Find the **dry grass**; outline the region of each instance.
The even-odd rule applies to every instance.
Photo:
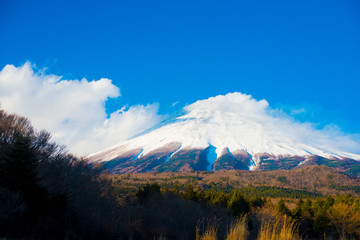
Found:
[[[272,218],[273,220],[268,221],[264,220],[262,221],[260,229],[258,233],[257,240],[302,240],[298,235],[298,226],[294,220],[289,219],[285,216],[280,218],[278,215],[273,215]],[[248,221],[248,217],[246,215],[237,219],[231,226],[228,231],[226,236],[226,240],[244,240],[249,239]],[[218,224],[213,220],[207,221],[200,221],[196,228],[196,240],[218,240]]]
[[[238,240],[247,239],[249,235],[247,215],[244,215],[236,220],[232,225],[229,230],[226,237],[226,240]]]
[[[294,220],[285,218],[284,216],[283,222],[282,220],[278,220],[274,222],[270,221],[262,221],[261,227],[259,232],[258,235],[257,240],[290,240],[301,239],[298,235],[298,226],[295,222]]]
[[[216,240],[218,239],[217,235],[218,229],[218,225],[215,220],[210,220],[204,221],[200,221],[196,227],[196,240]]]

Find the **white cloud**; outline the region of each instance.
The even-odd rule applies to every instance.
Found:
[[[292,109],[290,113],[290,115],[294,116],[295,115],[299,115],[305,113],[306,111],[304,107],[302,107],[298,109]]]
[[[234,93],[230,93],[226,95],[219,95],[215,97],[211,97],[205,100],[200,100],[192,104],[185,107],[184,109],[187,111],[197,111],[195,110],[201,111],[212,112],[216,111],[227,112],[231,112],[239,114],[253,115],[254,116],[264,114],[265,110],[269,105],[266,100],[262,100],[258,101],[252,98],[252,96],[236,92]]]
[[[115,98],[120,96],[120,89],[114,85],[110,79],[104,78],[92,81],[84,80],[66,80],[59,76],[48,74],[38,70],[28,62],[18,68],[9,64],[0,71],[0,101],[2,108],[9,112],[18,114],[28,117],[37,129],[45,129],[51,132],[55,140],[62,144],[67,145],[71,152],[81,155],[93,153],[118,143],[161,122],[166,116],[158,114],[158,104],[139,105],[124,107],[114,112],[108,117],[105,111],[105,103],[108,98]],[[329,125],[322,129],[317,129],[316,125],[308,122],[303,123],[298,121],[280,109],[272,109],[266,100],[256,100],[250,95],[239,93],[230,93],[195,102],[183,108],[188,112],[185,116],[198,115],[213,117],[227,114],[236,118],[243,117],[252,121],[261,127],[259,134],[261,138],[262,130],[266,130],[268,134],[289,138],[316,147],[354,153],[360,153],[360,138],[358,134],[347,134],[341,131],[337,125]],[[302,113],[305,109],[300,109],[295,113]]]
[[[28,117],[37,129],[45,129],[51,132],[55,140],[62,144],[66,144],[72,152],[79,154],[89,154],[110,146],[128,138],[135,134],[148,128],[163,120],[164,116],[158,115],[158,104],[140,105],[133,106],[128,109],[124,107],[120,110],[112,113],[108,119],[105,110],[105,103],[108,98],[115,98],[120,96],[120,92],[119,88],[112,84],[111,80],[106,78],[102,78],[98,80],[88,81],[86,79],[78,80],[66,80],[59,76],[46,74],[42,71],[34,71],[35,67],[28,62],[19,68],[12,65],[5,66],[0,73],[0,101],[2,108],[9,112],[18,114]]]
[[[221,95],[198,101],[183,108],[188,112],[187,117],[198,116],[213,118],[218,115],[223,116],[230,116],[234,119],[247,119],[260,128],[258,134],[260,142],[265,133],[270,136],[275,136],[286,139],[292,139],[298,142],[322,149],[325,151],[330,149],[339,152],[360,153],[360,138],[359,134],[347,134],[341,131],[339,127],[335,125],[327,125],[322,129],[318,129],[316,124],[308,122],[300,122],[280,109],[273,109],[266,100],[256,100],[250,95],[235,92],[225,95]],[[228,134],[230,135],[237,130],[237,127],[232,125]],[[298,113],[304,112],[304,109],[300,109]],[[252,132],[253,135],[257,134],[256,132]]]
[[[121,140],[127,139],[157,124],[164,119],[165,116],[157,115],[158,108],[158,104],[149,104],[145,106],[141,105],[130,106],[127,110],[125,107],[120,110],[116,111],[110,115],[110,118],[105,120],[102,126],[91,129],[89,136],[91,137],[91,141],[81,141],[76,145],[80,149],[93,149],[102,150],[106,147],[110,147],[117,143]],[[93,154],[96,151],[92,151]]]

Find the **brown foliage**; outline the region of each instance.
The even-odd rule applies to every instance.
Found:
[[[335,204],[334,205],[329,211],[329,216],[331,223],[336,229],[340,235],[341,239],[346,239],[347,236],[354,236],[360,237],[360,210],[356,210],[354,206],[341,202]]]

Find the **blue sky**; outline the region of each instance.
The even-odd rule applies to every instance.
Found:
[[[360,133],[360,3],[356,0],[330,1],[190,1],[39,1],[1,0],[0,5],[0,69],[9,64],[19,66],[29,61],[40,69],[47,68],[46,73],[61,76],[66,79],[92,79],[108,78],[121,90],[121,96],[106,102],[106,112],[110,114],[125,105],[130,106],[140,104],[159,103],[159,114],[170,114],[197,100],[231,92],[239,92],[250,94],[257,100],[266,99],[272,108],[279,108],[301,121],[310,121],[321,127],[333,123],[348,133]],[[180,102],[173,108],[174,102]]]

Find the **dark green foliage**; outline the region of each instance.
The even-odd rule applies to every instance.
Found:
[[[345,186],[335,186],[336,191],[337,190],[344,191],[354,191],[356,193],[360,194],[360,186],[349,186],[343,185]]]
[[[279,176],[275,179],[278,181],[282,183],[287,183],[287,178],[283,176]]]
[[[173,181],[171,180],[185,179],[189,182],[197,182],[202,180],[202,177],[198,176],[174,176],[176,177],[171,177],[170,180]]]
[[[343,170],[345,170],[345,173],[349,174],[351,176],[360,176],[360,162],[355,160],[349,159],[344,159],[340,160],[336,159],[329,159],[318,156],[312,156],[312,158],[309,162],[312,164],[320,165],[324,165],[333,168],[337,168]]]
[[[8,152],[3,165],[2,166],[1,185],[3,185],[14,191],[20,191],[22,194],[29,195],[36,186],[37,181],[38,183],[37,174],[38,171],[37,166],[37,161],[33,147],[31,144],[31,138],[28,136],[23,136],[19,134],[15,134],[13,143],[8,147]]]
[[[313,228],[315,232],[322,233],[326,231],[328,229],[330,221],[329,216],[328,218],[326,210],[322,209],[323,210],[319,210],[315,213],[313,221]]]
[[[308,217],[308,218],[312,218],[314,214],[313,213],[312,204],[312,200],[309,198],[308,197],[302,206],[302,210],[301,208],[302,215]]]
[[[137,197],[139,201],[144,202],[146,202],[151,196],[155,195],[159,195],[160,193],[160,185],[156,184],[147,184],[140,189],[138,191],[136,194],[136,198]]]
[[[188,184],[186,187],[185,192],[184,191],[183,196],[185,199],[192,200],[196,201],[199,200],[197,196],[198,195],[194,190],[194,188],[192,184]]]
[[[179,187],[178,183],[175,183],[173,190],[174,193],[178,195],[180,193],[179,188]]]
[[[295,218],[300,218],[302,215],[302,211],[304,203],[303,199],[302,198],[298,199],[298,200],[296,204],[296,206],[292,211],[292,216]]]
[[[250,211],[250,207],[262,207],[265,201],[260,198],[256,198],[250,199],[246,198],[241,192],[240,190],[234,190],[228,193],[218,190],[213,189],[204,191],[200,188],[195,189],[190,183],[186,188],[184,192],[179,194],[183,199],[195,201],[206,204],[213,207],[220,208],[225,208],[229,209],[234,216],[240,216]]]
[[[122,239],[159,239],[159,236],[163,236],[164,239],[195,239],[196,227],[200,219],[210,219],[216,216],[222,220],[219,228],[222,232],[226,232],[226,223],[230,221],[231,217],[229,215],[227,210],[223,208],[214,208],[209,205],[195,201],[183,199],[171,192],[161,192],[160,195],[153,195],[149,197],[146,203],[139,201],[127,201],[120,217],[122,224]]]
[[[348,168],[349,169],[344,172],[348,174],[351,176],[353,176],[360,177],[360,164],[356,165],[354,163],[354,165]]]
[[[231,209],[232,213],[236,216],[241,216],[244,214],[248,213],[250,210],[250,201],[246,199],[244,195],[242,195],[240,191],[234,191],[232,195],[228,201],[228,208]],[[257,205],[261,202],[257,201],[254,205]]]
[[[250,206],[253,208],[261,207],[265,204],[266,200],[266,196],[265,198],[259,197],[248,197],[249,199]]]
[[[115,165],[119,160],[115,160],[114,164],[112,159],[108,164],[112,164],[112,165],[117,167],[113,169],[109,169],[110,171],[114,173],[118,173],[118,169],[126,168],[131,167],[137,167],[143,169],[139,172],[146,172],[151,170],[154,168],[159,166],[164,163],[168,156],[165,153],[160,155],[154,154],[152,155],[148,155],[147,158],[140,158],[132,161],[128,161],[123,164],[119,165]],[[124,161],[124,159],[120,160]]]
[[[279,170],[280,169],[288,170],[298,166],[300,162],[304,160],[304,158],[300,157],[287,157],[283,158],[279,158],[280,163],[281,161]]]
[[[230,165],[235,165],[235,162],[233,157],[228,153],[220,156],[214,163],[214,170],[217,171],[225,169]],[[236,169],[240,169],[238,168],[233,168]],[[230,163],[234,163],[232,164]]]
[[[235,158],[228,150],[227,152],[221,155],[214,163],[214,170],[216,171],[223,170],[234,169],[249,170],[249,156],[248,158],[240,156],[237,157],[239,158]]]
[[[291,216],[291,212],[290,211],[285,204],[284,198],[283,200],[282,198],[277,202],[276,206],[276,210],[281,213],[285,215]]]
[[[297,166],[303,159],[304,158],[298,157],[286,157],[278,159],[279,158],[275,158],[272,156],[261,156],[260,158],[261,160],[260,165],[258,169],[261,170],[267,170],[265,171],[272,170],[277,170],[281,169],[286,170],[291,169]]]
[[[181,150],[175,154],[166,162],[159,166],[156,170],[156,171],[161,172],[174,172],[179,171],[184,167],[195,170],[196,171],[203,171],[207,169],[208,162],[207,161],[207,155],[210,149],[211,148],[207,148],[204,150],[200,150],[202,149],[190,151],[182,150]]]
[[[314,165],[323,165],[345,171],[348,175],[353,176],[360,176],[360,162],[355,160],[349,159],[329,159],[322,157],[313,155],[306,164],[307,166]],[[305,159],[301,157],[284,157],[276,158],[272,156],[267,156],[265,155],[260,157],[260,163],[257,169],[260,170],[267,170],[265,171],[274,170],[278,170],[280,169],[287,170],[295,168]]]
[[[226,193],[227,193],[231,192],[234,188],[235,187],[228,185],[230,184],[225,183],[225,186],[223,182],[210,182],[210,184],[208,185],[204,185],[204,188],[209,190],[222,191]]]
[[[222,207],[226,208],[227,206],[228,200],[230,195],[228,194],[230,193],[225,193],[221,191],[206,191],[205,194],[205,198],[208,203],[212,206],[217,207]]]
[[[242,193],[247,196],[258,197],[267,197],[276,198],[280,197],[287,198],[297,198],[314,197],[321,196],[321,194],[311,192],[302,190],[291,189],[289,188],[284,188],[268,186],[250,186],[248,187],[240,189]]]
[[[332,196],[328,196],[325,200],[324,206],[326,207],[324,208],[330,208],[335,202],[334,198]]]
[[[360,221],[359,208],[360,199],[352,197],[352,196],[348,194],[344,196],[340,195],[335,198],[329,196],[325,198],[307,199],[305,202],[300,199],[297,203],[295,208],[292,212],[293,217],[301,220],[301,227],[305,229],[302,230],[315,238],[319,238],[325,236],[332,236],[331,239],[339,239],[339,233],[334,230],[341,228],[350,230],[346,233],[342,232],[341,234],[346,234],[340,237],[344,239],[345,235],[349,233],[349,239],[358,239],[360,236],[359,232],[354,232],[351,230],[351,226],[355,229],[359,227]],[[339,204],[344,208],[337,208],[339,215],[334,214],[335,205],[339,206]],[[344,212],[348,209],[353,209],[350,215],[348,215]],[[340,221],[339,220],[338,216],[343,216],[343,221],[347,221],[348,223]],[[348,228],[347,224],[352,225]]]

